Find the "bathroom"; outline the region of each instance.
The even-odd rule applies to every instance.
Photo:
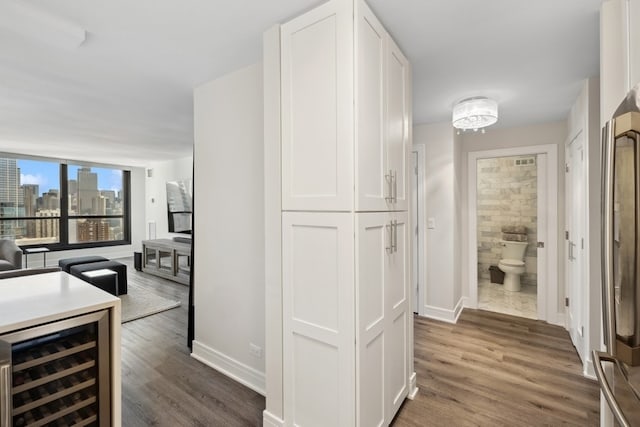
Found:
[[[478,247],[478,305],[479,309],[534,319],[537,318],[537,177],[537,159],[535,155],[477,159],[477,225]]]

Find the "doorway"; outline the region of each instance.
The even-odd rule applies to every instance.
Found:
[[[425,146],[422,144],[415,144],[412,149],[411,158],[411,167],[410,175],[412,183],[412,194],[410,206],[412,230],[411,236],[412,252],[412,308],[415,313],[425,316],[426,274],[426,223],[425,214],[426,210],[424,192],[424,184]]]
[[[537,319],[537,208],[538,190],[537,186],[538,164],[538,154],[477,159],[477,229],[478,251],[478,309],[533,319]]]
[[[557,270],[558,266],[557,205],[557,194],[558,178],[557,145],[549,145],[509,148],[493,150],[470,152],[468,156],[468,241],[467,255],[468,265],[468,306],[475,308],[479,307],[478,290],[478,247],[479,243],[478,234],[478,211],[477,182],[478,160],[503,157],[520,156],[535,156],[537,169],[537,232],[536,241],[530,243],[535,246],[537,264],[536,269],[536,318],[555,324],[562,324],[558,317],[558,298],[557,293],[558,285]]]

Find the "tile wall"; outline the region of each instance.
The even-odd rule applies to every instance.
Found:
[[[478,265],[479,280],[490,278],[489,268],[492,264],[497,266],[501,256],[501,226],[506,225],[523,225],[527,227],[529,245],[525,254],[525,265],[526,271],[521,278],[522,284],[536,285],[537,257],[536,243],[537,239],[537,175],[536,156],[516,156],[487,159],[479,159],[477,166],[478,176],[477,183],[478,187],[477,191]]]

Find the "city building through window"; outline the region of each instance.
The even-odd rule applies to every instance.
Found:
[[[60,163],[55,161],[8,158],[0,158],[0,238],[13,240],[22,247],[44,246],[56,250],[130,243],[129,201],[130,171],[112,168]]]

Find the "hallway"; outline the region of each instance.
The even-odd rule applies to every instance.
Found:
[[[538,321],[479,310],[464,309],[456,325],[423,318],[415,318],[415,363],[419,392],[415,401],[406,401],[394,423],[394,427],[409,426],[555,426],[561,425],[594,426],[599,425],[599,391],[597,382],[582,377],[580,362],[568,334],[563,328]]]

